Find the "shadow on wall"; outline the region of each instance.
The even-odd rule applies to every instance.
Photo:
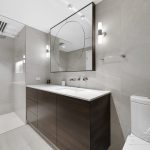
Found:
[[[124,138],[120,123],[118,115],[116,109],[113,98],[111,95],[111,145],[109,149],[110,150],[122,150],[122,148],[124,144],[125,140],[124,142]],[[115,142],[118,140],[119,138],[119,142]]]

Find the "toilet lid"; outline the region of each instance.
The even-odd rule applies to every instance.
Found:
[[[150,150],[150,143],[147,142],[139,138],[132,134],[128,136],[124,146],[123,149],[124,150]]]

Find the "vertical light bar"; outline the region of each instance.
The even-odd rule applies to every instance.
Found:
[[[103,42],[103,27],[102,22],[98,22],[98,44],[102,44]]]
[[[49,45],[46,45],[46,58],[49,58],[50,56],[50,49]]]
[[[24,56],[23,54],[23,62],[25,65],[26,58],[25,54]]]

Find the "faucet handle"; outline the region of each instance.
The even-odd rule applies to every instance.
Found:
[[[76,81],[76,78],[70,78],[70,81]]]
[[[79,76],[81,77],[77,78],[78,81],[82,81],[80,80],[87,81],[88,79],[88,77],[84,76]]]
[[[81,79],[81,77],[80,77],[76,80],[80,81]]]
[[[87,81],[88,79],[88,77],[83,77],[83,81]]]

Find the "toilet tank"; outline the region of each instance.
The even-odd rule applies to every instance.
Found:
[[[150,99],[146,97],[135,96],[131,96],[131,132],[136,136],[148,142],[150,142]]]

